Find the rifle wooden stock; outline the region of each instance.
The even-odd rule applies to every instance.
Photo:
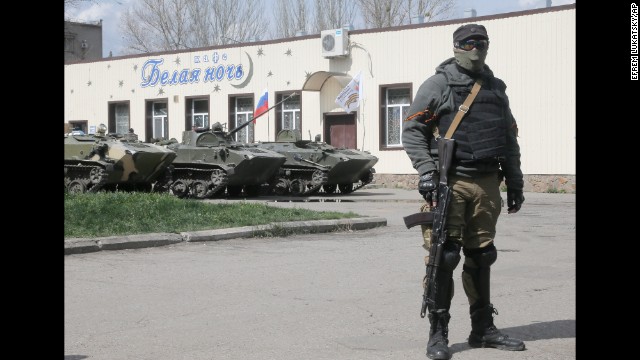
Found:
[[[419,212],[403,217],[405,224],[407,228],[411,228],[418,225],[429,225],[433,223],[434,215],[432,212]]]

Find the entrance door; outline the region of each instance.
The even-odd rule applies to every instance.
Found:
[[[337,148],[357,149],[356,113],[351,114],[331,115],[329,114],[325,115],[324,137],[323,140],[327,143]]]

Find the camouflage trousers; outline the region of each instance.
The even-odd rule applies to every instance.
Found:
[[[460,242],[464,248],[473,249],[484,247],[492,243],[495,236],[497,221],[501,211],[502,201],[499,187],[501,180],[496,173],[482,177],[470,178],[453,175],[449,177],[449,182],[452,186],[452,196],[449,208],[447,222],[448,240]],[[422,225],[422,230],[424,242],[423,246],[428,252],[431,242],[432,226]],[[432,211],[426,202],[419,210],[425,212]]]
[[[475,249],[485,247],[491,244],[495,236],[497,221],[503,205],[499,188],[501,180],[496,173],[488,176],[469,178],[457,176],[450,176],[449,180],[452,185],[452,196],[447,219],[448,241],[458,241],[465,249]],[[480,298],[477,285],[468,271],[463,271],[462,276],[463,287],[470,305],[475,304]],[[424,243],[423,247],[428,251],[431,244],[432,227],[422,225],[422,230]],[[465,256],[464,267],[469,269],[478,268],[472,258]],[[430,206],[426,203],[421,207],[421,211],[430,211]],[[454,297],[454,287],[452,281],[450,291],[450,299]],[[424,289],[427,279],[425,275],[422,284]],[[427,254],[424,259],[426,266],[429,258]]]

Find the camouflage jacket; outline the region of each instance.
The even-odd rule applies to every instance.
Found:
[[[423,82],[419,88],[403,122],[402,141],[405,150],[411,161],[414,168],[421,174],[437,170],[437,149],[431,149],[432,137],[438,136],[437,127],[439,117],[445,114],[457,111],[449,84],[456,85],[472,85],[475,81],[470,74],[456,64],[455,58],[451,57],[436,67],[436,73]],[[456,164],[454,159],[452,174],[468,177],[472,177],[502,170],[507,186],[511,189],[523,189],[523,178],[520,159],[520,149],[517,139],[517,125],[509,107],[508,98],[505,92],[506,86],[502,80],[495,78],[492,72],[486,64],[484,70],[481,74],[486,82],[491,81],[498,85],[498,94],[505,102],[504,115],[511,124],[511,128],[507,133],[507,141],[505,158],[499,162],[479,162],[472,166]]]

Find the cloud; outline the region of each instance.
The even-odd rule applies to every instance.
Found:
[[[109,3],[103,3],[95,4],[91,3],[90,5],[81,6],[75,9],[71,9],[67,12],[70,17],[74,20],[85,22],[93,22],[98,21],[101,19],[105,19],[114,13],[113,8],[113,4]]]
[[[83,22],[96,22],[102,19],[103,39],[103,56],[108,56],[111,50],[114,56],[121,55],[122,49],[122,37],[119,30],[120,17],[125,9],[127,9],[134,0],[103,0],[97,3],[91,1],[82,3],[78,8],[68,10],[66,13],[72,20]]]

